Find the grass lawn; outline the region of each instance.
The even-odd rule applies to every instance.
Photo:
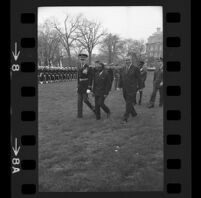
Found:
[[[158,97],[157,95],[156,107],[152,109],[148,109],[146,105],[149,100],[152,89],[153,72],[149,72],[144,91],[143,101],[141,106],[137,105],[135,106],[138,116],[134,118],[129,118],[129,122],[125,125],[120,124],[125,108],[125,103],[122,95],[122,91],[112,91],[106,100],[106,104],[110,107],[112,114],[110,119],[106,119],[106,115],[102,111],[102,119],[97,122],[92,112],[84,104],[84,119],[76,119],[77,106],[76,81],[39,85],[39,168],[39,191],[48,192],[88,192],[129,191],[163,191],[163,109],[158,107]],[[93,102],[91,95],[89,99]]]

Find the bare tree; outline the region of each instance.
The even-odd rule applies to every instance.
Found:
[[[130,54],[134,53],[140,58],[141,58],[143,51],[144,53],[145,47],[145,42],[144,40],[140,40],[126,39],[124,44],[125,46],[125,50],[127,54]]]
[[[89,55],[89,64],[91,64],[92,50],[93,52],[94,47],[101,43],[101,38],[105,36],[106,34],[104,30],[101,30],[101,23],[94,22],[90,21],[85,18],[84,18],[80,24],[78,28],[77,35],[77,40],[87,51]]]
[[[75,42],[75,44],[73,46],[74,53],[76,57],[79,57],[77,56],[85,50],[85,47],[79,42]]]
[[[57,32],[56,31],[52,29],[50,20],[46,20],[44,23],[39,26],[38,37],[38,57],[40,64],[50,65],[59,59],[60,55],[60,39]]]
[[[121,41],[118,35],[114,35],[110,33],[111,34],[109,34],[104,38],[100,48],[101,53],[106,56],[107,56],[108,62],[109,64],[113,62],[117,61],[119,53],[120,53]]]
[[[68,15],[67,14],[63,24],[63,28],[60,27],[57,22],[54,22],[54,27],[57,31],[59,34],[61,42],[66,51],[67,52],[69,65],[71,65],[71,52],[73,45],[77,38],[76,31],[79,26],[81,17],[83,16],[79,15],[75,17],[71,17]]]

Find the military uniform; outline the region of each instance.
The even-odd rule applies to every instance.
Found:
[[[93,105],[89,102],[88,98],[87,89],[90,89],[91,91],[92,83],[93,74],[91,68],[86,64],[79,68],[78,69],[77,79],[78,83],[77,89],[78,97],[78,108],[77,117],[79,118],[83,117],[83,101],[94,113],[95,111],[95,109]]]

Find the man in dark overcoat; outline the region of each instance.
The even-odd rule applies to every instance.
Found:
[[[106,114],[107,114],[107,118],[109,118],[111,113],[109,108],[106,106],[104,102],[109,93],[111,84],[111,80],[109,75],[105,68],[105,65],[102,63],[100,62],[96,64],[96,66],[93,81],[93,92],[95,99],[95,105],[96,119],[99,120],[100,120],[101,116],[101,107]]]
[[[120,73],[119,89],[120,88],[124,89],[123,90],[123,96],[126,103],[126,109],[123,118],[123,123],[126,123],[128,120],[130,113],[133,117],[137,116],[134,106],[136,103],[136,94],[139,88],[140,90],[141,86],[141,80],[139,68],[137,66],[137,57],[135,56],[133,56],[131,61],[131,57],[127,57],[125,61],[125,67],[123,67]],[[132,61],[133,59],[133,63]]]
[[[144,61],[140,61],[139,64],[140,73],[141,81],[141,87],[139,88],[142,88],[138,90],[139,92],[139,96],[140,94],[138,104],[141,105],[143,93],[143,88],[145,88],[145,83],[147,76],[147,71],[145,67],[144,66]]]
[[[149,108],[153,108],[155,104],[155,101],[158,90],[159,92],[160,97],[159,100],[159,107],[162,107],[163,103],[163,64],[162,59],[161,57],[158,61],[158,63],[156,67],[156,69],[154,73],[153,84],[153,90],[150,100],[148,107]]]

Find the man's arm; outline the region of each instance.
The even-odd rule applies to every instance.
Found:
[[[155,71],[154,72],[153,83],[156,79],[156,76],[157,70]]]
[[[141,74],[143,78],[142,79],[143,83],[146,79],[147,77],[147,71],[145,70],[143,70],[142,74]]]
[[[95,81],[95,71],[93,69],[93,73],[92,84],[92,92],[95,93],[96,84]]]
[[[163,71],[161,71],[160,78],[161,76],[160,82],[160,86],[163,86]]]
[[[106,77],[105,82],[106,80],[105,85],[105,95],[108,95],[110,90],[111,90],[111,77],[108,72],[105,73]]]
[[[88,81],[88,89],[91,90],[92,90],[92,86],[94,75],[93,77],[93,72],[92,68],[89,68],[89,72]]]
[[[78,88],[80,81],[80,71],[78,67],[77,74],[77,88]],[[69,71],[68,72],[69,74]]]
[[[122,70],[120,70],[119,75],[119,79],[118,88],[122,88],[123,86],[122,74]]]
[[[137,80],[137,84],[138,90],[141,89],[142,89],[142,81],[140,72],[139,68],[136,67],[135,70],[135,76]]]

